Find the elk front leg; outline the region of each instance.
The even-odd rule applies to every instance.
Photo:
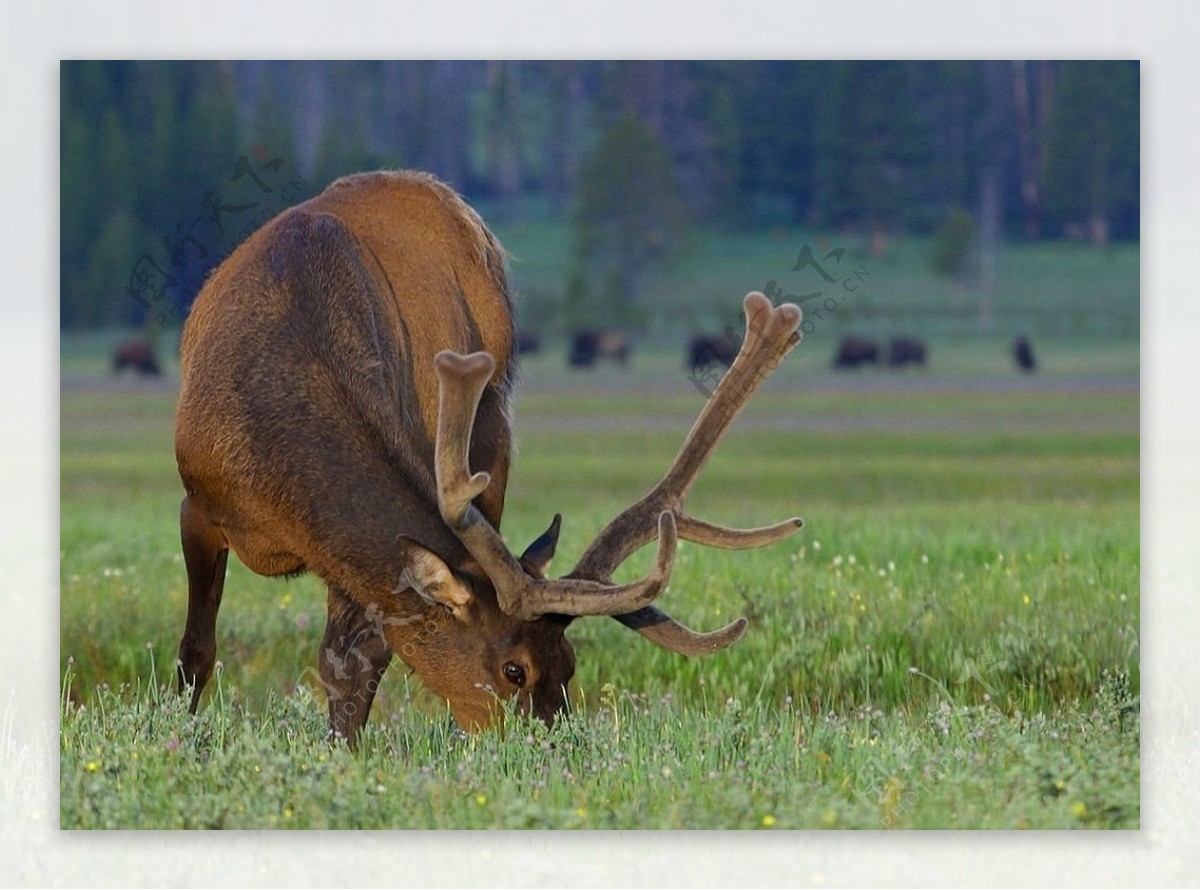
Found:
[[[211,675],[216,660],[216,620],[222,597],[228,554],[228,544],[220,528],[213,523],[205,511],[189,495],[181,504],[181,539],[187,574],[189,597],[185,630],[180,643],[178,662],[178,686],[181,694],[190,686],[193,690],[189,711],[196,712],[202,691]]]
[[[355,748],[362,728],[366,722],[379,684],[392,657],[392,650],[376,625],[370,621],[364,609],[338,588],[330,586],[328,596],[328,622],[320,652],[319,671],[327,693],[331,735],[346,738],[350,748]]]

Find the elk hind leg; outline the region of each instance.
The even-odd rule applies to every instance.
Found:
[[[226,572],[228,545],[224,535],[200,506],[189,496],[184,499],[181,508],[181,537],[188,582],[188,606],[185,630],[179,646],[178,683],[181,695],[190,686],[192,690],[190,709],[195,714],[204,687],[211,675],[216,659],[216,620],[221,601]]]

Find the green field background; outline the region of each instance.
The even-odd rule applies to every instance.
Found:
[[[608,619],[577,620],[568,633],[579,655],[571,716],[551,730],[513,719],[505,731],[464,738],[398,661],[388,673],[360,753],[327,744],[323,699],[310,677],[324,625],[324,589],[318,578],[260,579],[232,559],[217,635],[222,668],[194,718],[168,688],[187,601],[176,515],[182,494],[170,445],[177,378],[171,330],[160,333],[167,378],[150,382],[108,373],[110,349],[130,332],[63,334],[61,370],[62,827],[1138,828],[1139,822],[1139,375],[1137,247],[1006,246],[990,326],[980,324],[977,300],[924,273],[923,244],[897,243],[863,289],[812,330],[738,420],[688,501],[690,513],[722,524],[757,525],[800,514],[807,524],[792,540],[759,551],[719,552],[684,543],[663,607],[692,627],[711,628],[743,614],[752,622],[744,639],[726,652],[693,661],[658,649]],[[713,240],[650,287],[662,300],[658,319],[636,343],[632,367],[570,371],[557,312],[554,233],[524,228],[500,232],[510,251],[525,325],[545,331],[544,351],[524,358],[514,420],[518,444],[503,530],[514,547],[533,539],[556,511],[565,514],[557,567],[564,572],[605,522],[657,481],[704,402],[682,364],[687,334],[739,325],[740,296],[774,278],[784,288],[802,231]],[[834,372],[829,363],[843,333],[924,335],[931,351],[928,367]],[[1022,376],[1008,353],[1015,332],[1032,334],[1040,372]],[[624,570],[630,577],[649,563],[643,551]]]

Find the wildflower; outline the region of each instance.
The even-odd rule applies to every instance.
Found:
[[[1088,811],[1086,805],[1082,802],[1075,802],[1071,808],[1072,813],[1078,818],[1082,818],[1086,816]]]
[[[762,817],[762,823],[763,827],[770,828],[774,826],[776,821],[775,817],[771,814],[767,814]]]
[[[294,815],[294,808],[290,805],[286,805],[283,810],[283,814],[286,819],[291,819]]]
[[[488,800],[485,794],[477,794],[475,797],[475,801],[478,806],[482,806],[486,805]]]
[[[167,752],[173,752],[178,749],[179,744],[178,740],[173,737],[167,741],[165,745]]]
[[[100,767],[100,763],[97,761],[90,761],[86,764],[85,768],[87,772],[96,772]]]
[[[1027,595],[1023,595],[1022,600],[1024,605],[1029,605],[1031,601],[1030,597],[1026,594]]]

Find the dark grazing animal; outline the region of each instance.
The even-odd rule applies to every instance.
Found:
[[[780,540],[803,525],[798,518],[748,531],[720,528],[685,514],[682,503],[724,431],[760,382],[798,340],[799,308],[752,293],[744,299],[748,333],[732,369],[709,401],[661,482],[602,530],[569,574],[558,580],[544,575],[559,539],[560,517],[518,557],[500,535],[512,440],[508,414],[512,387],[513,320],[502,250],[477,215],[449,188],[425,174],[406,172],[351,175],[264,225],[209,277],[185,325],[174,449],[184,489],[180,530],[188,580],[188,616],[179,651],[178,680],[194,711],[215,664],[217,619],[230,549],[254,572],[274,577],[312,571],[328,586],[328,621],[316,672],[327,693],[331,731],[355,744],[380,680],[395,654],[447,705],[460,727],[471,732],[492,724],[505,700],[549,723],[565,705],[576,658],[564,632],[575,616],[608,615],[672,652],[698,656],[729,646],[745,632],[744,618],[712,633],[693,632],[652,605],[669,581],[678,538],[724,548],[754,547]],[[612,575],[631,553],[657,538],[653,571],[629,584],[613,584]]]
[[[120,344],[114,352],[113,361],[113,373],[118,374],[127,368],[131,368],[141,375],[157,377],[161,375],[161,369],[153,346],[149,341],[142,339],[133,339]]]
[[[1029,339],[1025,336],[1019,336],[1014,342],[1012,351],[1017,365],[1021,371],[1031,373],[1036,371],[1037,363]]]
[[[925,342],[919,339],[913,338],[898,337],[890,339],[888,363],[891,368],[901,367],[907,364],[914,364],[924,367],[926,363],[927,349]]]
[[[518,355],[537,354],[541,349],[541,338],[538,332],[525,329],[519,329],[517,333],[517,343],[516,347]]]
[[[719,336],[695,335],[690,340],[688,350],[688,368],[693,371],[704,369],[715,363],[719,363],[727,367],[731,365],[736,357],[738,350],[738,344],[728,336]]]
[[[840,342],[833,364],[834,369],[854,368],[866,364],[879,364],[879,347],[874,341],[863,337],[853,336],[845,336]]]
[[[627,364],[631,350],[629,338],[624,332],[609,330],[583,330],[573,333],[568,359],[569,364],[573,367],[590,368],[601,358],[612,360],[623,367]]]

